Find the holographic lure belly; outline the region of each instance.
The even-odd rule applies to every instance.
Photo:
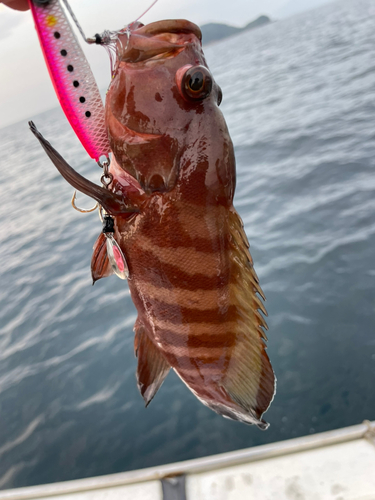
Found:
[[[98,161],[101,156],[108,157],[110,150],[105,124],[104,107],[94,76],[62,6],[58,0],[29,0],[30,5],[39,39],[50,75],[52,81],[61,106],[71,125],[90,157]]]

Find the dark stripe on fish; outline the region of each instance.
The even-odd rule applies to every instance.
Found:
[[[178,288],[194,291],[198,289],[203,290],[208,290],[221,289],[229,284],[229,272],[219,276],[206,276],[203,274],[190,274],[182,270],[178,263],[174,265],[160,261],[152,252],[144,250],[140,247],[134,249],[138,254],[137,267],[149,270],[147,276],[151,283],[157,283],[159,287],[164,287],[169,289]]]
[[[162,302],[160,302],[155,299],[151,301],[153,314],[157,317],[167,317],[169,322],[173,324],[206,323],[214,325],[221,324],[225,322],[231,321],[235,322],[238,318],[238,308],[234,305],[230,305],[222,310],[218,308],[202,310],[198,309],[181,307],[179,304],[169,304]]]
[[[177,349],[180,347],[186,347],[194,349],[199,348],[216,348],[218,347],[229,348],[235,345],[237,336],[235,332],[231,331],[223,333],[215,333],[215,329],[213,326],[211,335],[207,333],[200,335],[201,334],[184,336],[171,330],[163,330],[162,334],[164,342],[171,345]]]

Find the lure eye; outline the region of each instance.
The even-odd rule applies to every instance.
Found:
[[[194,66],[196,67],[191,67],[186,71],[181,80],[181,88],[182,94],[186,99],[191,100],[202,100],[206,98],[211,92],[213,84],[212,77],[209,71],[203,66]]]

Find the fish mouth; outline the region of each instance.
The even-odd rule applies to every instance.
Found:
[[[196,42],[201,44],[202,36],[200,28],[192,22],[181,19],[176,20],[167,20],[159,21],[145,25],[138,24],[136,29],[130,29],[130,35],[126,32],[119,35],[117,45],[117,53],[119,61],[123,61],[129,63],[136,63],[157,58],[173,57],[185,49],[186,44]]]

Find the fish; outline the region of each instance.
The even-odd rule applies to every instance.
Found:
[[[233,205],[236,180],[234,147],[223,115],[219,107],[224,96],[209,69],[202,48],[202,35],[199,27],[189,21],[179,19],[159,21],[146,25],[140,23],[129,33],[118,34],[117,57],[112,80],[106,96],[105,120],[112,157],[110,171],[113,179],[109,189],[103,189],[79,175],[32,125],[32,130],[59,171],[72,186],[95,199],[114,219],[114,238],[126,260],[130,293],[138,313],[134,328],[134,350],[137,357],[137,385],[147,407],[172,369],[202,403],[224,417],[266,429],[269,424],[262,418],[272,402],[275,391],[275,377],[266,349],[267,313],[264,304],[265,297],[255,270],[242,220]],[[94,282],[114,273],[108,254],[105,234],[101,233],[94,246],[91,269]]]

